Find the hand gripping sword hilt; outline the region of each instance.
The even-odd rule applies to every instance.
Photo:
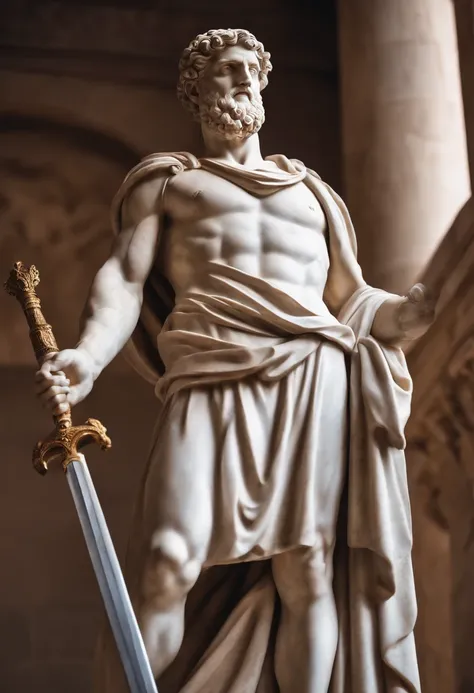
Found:
[[[89,442],[94,441],[104,450],[111,447],[111,440],[106,434],[106,429],[97,419],[89,419],[82,426],[72,426],[71,411],[69,406],[66,411],[58,415],[54,415],[55,429],[44,441],[38,442],[33,451],[33,466],[39,473],[44,474],[48,471],[48,463],[54,458],[60,457],[64,470],[71,461],[78,459],[78,450]],[[37,361],[40,366],[47,355],[59,351],[51,326],[46,322],[41,309],[41,304],[35,290],[40,280],[38,271],[34,265],[27,267],[21,262],[16,262],[4,286],[7,292],[16,298],[20,302],[30,328],[30,337]]]

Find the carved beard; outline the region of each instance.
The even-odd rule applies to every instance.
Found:
[[[246,139],[260,130],[265,119],[265,113],[261,96],[249,91],[249,101],[245,103],[237,102],[230,93],[223,98],[216,93],[206,95],[201,102],[199,108],[201,122],[227,140]]]

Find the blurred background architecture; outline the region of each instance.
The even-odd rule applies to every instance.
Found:
[[[62,347],[75,345],[79,318],[93,275],[107,255],[111,237],[108,206],[126,171],[148,152],[182,150],[200,154],[199,131],[175,98],[177,63],[183,47],[199,32],[218,27],[244,27],[254,32],[272,54],[274,69],[264,96],[267,118],[262,134],[263,153],[284,153],[314,168],[347,200],[358,234],[361,262],[368,282],[401,293],[421,277],[440,294],[439,312],[433,328],[407,353],[416,389],[407,439],[415,541],[414,554],[419,603],[417,639],[424,693],[472,693],[474,689],[474,438],[474,205],[470,194],[474,162],[474,6],[471,0],[245,0],[237,2],[178,0],[3,0],[0,19],[0,277],[6,277],[15,259],[38,265],[42,279],[39,289],[44,311]],[[40,479],[29,466],[32,444],[49,430],[50,423],[33,398],[34,360],[19,305],[0,293],[0,690],[4,693],[90,693],[93,649],[102,614],[97,590],[65,481],[59,472]],[[107,456],[92,450],[87,454],[116,546],[123,559],[134,499],[145,461],[155,410],[153,391],[118,357],[99,381],[91,397],[73,413],[77,420],[96,415],[107,425],[115,447]]]

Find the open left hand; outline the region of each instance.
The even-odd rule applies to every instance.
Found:
[[[405,338],[410,340],[419,338],[426,332],[433,322],[435,317],[436,300],[432,293],[422,284],[418,283],[413,286],[407,294],[405,298],[398,307],[398,318],[400,329],[406,336]]]

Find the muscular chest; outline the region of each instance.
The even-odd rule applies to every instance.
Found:
[[[185,172],[170,181],[167,193],[167,206],[175,223],[199,222],[207,220],[219,221],[234,216],[243,215],[248,220],[253,219],[256,224],[261,217],[269,216],[284,222],[289,222],[298,226],[316,228],[324,227],[325,221],[323,213],[316,199],[304,183],[299,183],[267,196],[256,196],[231,182],[202,170]]]
[[[164,269],[174,285],[184,286],[206,261],[211,260],[228,263],[244,271],[268,278],[301,283],[317,283],[327,270],[328,258],[325,236],[326,224],[323,212],[317,200],[303,182],[293,185],[266,196],[258,197],[232,183],[205,171],[198,170],[183,173],[171,180],[166,192],[165,207],[169,221],[163,244],[164,248]]]

